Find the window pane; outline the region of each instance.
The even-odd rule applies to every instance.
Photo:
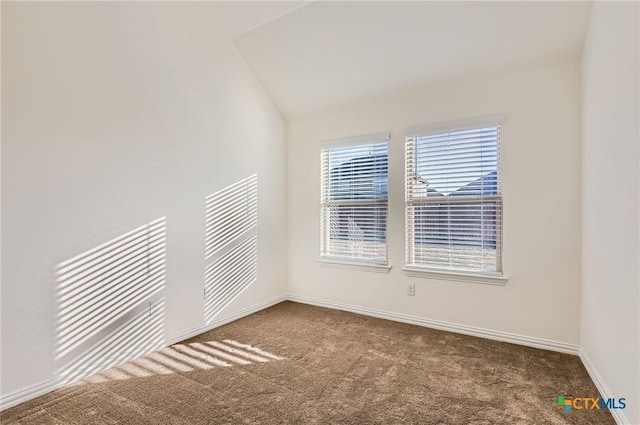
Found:
[[[440,267],[469,270],[496,271],[498,266],[496,252],[499,242],[499,230],[501,223],[500,212],[500,204],[495,201],[480,201],[476,202],[454,203],[445,202],[439,203],[418,203],[412,206],[412,217],[410,221],[414,230],[414,263]]]
[[[433,135],[415,137],[415,168],[419,179],[426,181],[431,191],[445,196],[480,195],[497,194],[498,148],[498,132],[496,127],[472,130],[456,131]]]
[[[322,151],[321,255],[373,261],[386,261],[386,239],[388,180],[388,142],[373,143],[326,149]]]
[[[357,258],[382,259],[386,258],[386,233],[387,203],[351,206],[347,205],[331,205],[324,208],[323,213],[329,224],[328,250],[332,255]]]
[[[381,143],[350,147],[329,149],[329,200],[368,199],[387,199],[388,160],[387,143]]]

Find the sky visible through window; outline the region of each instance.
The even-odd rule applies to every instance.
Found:
[[[419,136],[415,137],[416,158],[420,158],[415,167],[419,177],[427,182],[430,188],[445,196],[451,195],[468,185],[479,182],[478,187],[484,193],[490,184],[495,192],[496,179],[488,180],[481,180],[487,176],[497,173],[498,161],[498,127],[487,127],[486,128],[455,131]],[[354,165],[364,166],[361,172],[350,173],[347,178],[353,179],[364,178],[372,178],[370,165],[376,162],[382,148],[386,143],[367,145],[368,149],[364,150],[361,146],[354,146],[331,149],[329,164],[331,170],[336,170]]]
[[[330,184],[331,199],[382,199],[387,197],[388,150],[387,141],[386,142],[329,149],[329,163],[331,186]]]
[[[488,128],[454,131],[415,137],[416,158],[420,158],[415,166],[419,177],[427,181],[430,189],[435,190],[441,194],[447,196],[474,182],[480,182],[483,190],[488,182],[480,179],[493,173],[497,173],[498,159],[498,127],[486,127]]]

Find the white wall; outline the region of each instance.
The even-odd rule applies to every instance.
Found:
[[[626,415],[628,423],[640,424],[640,315],[640,222],[639,77],[639,3],[619,3],[599,2],[594,4],[590,26],[584,50],[582,87],[583,103],[582,240],[582,303],[581,340],[582,348],[608,388],[611,397],[626,397],[629,407],[620,413]]]
[[[535,337],[573,344],[579,343],[580,212],[580,68],[578,63],[566,63],[525,72],[487,79],[469,78],[413,87],[344,105],[290,122],[288,144],[289,277],[289,290],[291,294]],[[404,261],[403,131],[409,126],[494,114],[505,113],[507,120],[503,127],[504,269],[510,280],[505,286],[406,277],[401,269]],[[389,260],[393,268],[389,275],[321,267],[316,261],[319,256],[320,140],[391,130],[389,154],[389,211],[388,234]],[[405,295],[406,282],[416,282],[416,296]]]
[[[167,339],[203,323],[204,225],[204,197],[256,172],[259,180],[258,280],[221,314],[226,315],[282,294],[286,291],[285,165],[283,120],[232,44],[230,6],[222,4],[132,3],[11,3],[2,4],[2,253],[2,397],[54,377],[55,265],[154,219],[166,216],[167,228],[166,303],[163,319],[163,335]]]

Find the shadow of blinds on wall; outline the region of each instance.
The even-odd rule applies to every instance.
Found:
[[[56,318],[55,351],[56,375],[65,382],[70,382],[145,353],[161,346],[163,342],[166,224],[162,217],[59,264],[56,268]]]
[[[205,307],[205,322],[210,322],[229,304],[257,279],[257,259],[258,189],[258,176],[254,174],[206,197],[205,202],[205,270],[204,285]]]

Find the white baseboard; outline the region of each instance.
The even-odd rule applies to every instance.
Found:
[[[356,313],[379,318],[441,330],[489,339],[533,347],[575,355],[579,354],[579,345],[545,339],[486,329],[443,321],[430,319],[365,307],[352,305],[317,299],[305,296],[289,295],[288,299],[292,301]]]
[[[231,322],[257,312],[286,300],[286,294],[278,296],[230,314],[218,318],[208,324],[192,328],[170,338],[165,338],[165,346],[168,346]],[[17,405],[57,389],[67,384],[71,383],[58,378],[52,378],[43,382],[14,392],[0,397],[0,411]]]
[[[52,378],[45,381],[11,393],[0,398],[0,411],[1,411],[40,396],[52,391],[60,387],[60,385],[57,379]]]
[[[241,318],[255,313],[287,300],[287,296],[283,294],[233,313],[223,316],[219,318],[215,318],[212,322],[188,329],[172,337],[165,339],[165,347],[193,337],[208,331],[229,323]]]
[[[597,370],[594,364],[586,353],[583,348],[581,348],[579,354],[581,360],[592,380],[596,386],[602,398],[614,398],[614,394],[610,390]],[[615,409],[611,409],[610,411],[614,419],[618,425],[631,424],[630,420],[626,416],[623,410]]]

